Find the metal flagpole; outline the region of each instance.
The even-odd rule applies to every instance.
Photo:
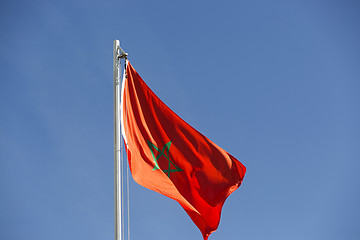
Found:
[[[113,68],[114,76],[114,198],[115,206],[114,204],[115,224],[115,240],[122,240],[122,209],[121,205],[122,193],[121,189],[122,185],[122,172],[120,168],[121,148],[121,142],[122,140],[120,122],[120,108],[121,74],[120,67],[121,69],[121,58],[126,58],[127,54],[121,49],[119,40],[114,40],[113,57],[113,62],[114,70]]]

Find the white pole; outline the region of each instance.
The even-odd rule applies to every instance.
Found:
[[[115,240],[122,240],[123,237],[122,232],[122,181],[121,156],[121,146],[122,138],[121,134],[120,115],[120,101],[121,93],[120,95],[121,87],[121,74],[120,67],[121,69],[121,64],[120,60],[127,57],[127,53],[124,52],[120,46],[120,41],[115,39],[114,44],[113,52],[114,80],[114,197],[115,231]]]
[[[113,70],[114,74],[114,198],[115,206],[114,204],[115,222],[115,240],[121,240],[122,235],[121,230],[121,222],[122,218],[121,207],[121,186],[122,186],[121,182],[122,176],[121,178],[120,161],[121,151],[120,146],[121,142],[120,117],[120,81],[121,77],[120,68],[120,53],[119,55],[120,44],[119,40],[114,40],[114,50],[113,54],[114,60],[113,64],[114,68]]]

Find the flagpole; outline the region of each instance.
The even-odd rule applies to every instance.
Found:
[[[120,40],[114,40],[113,49],[113,59],[114,87],[114,204],[115,226],[115,240],[122,240],[122,209],[121,205],[122,193],[122,175],[121,177],[122,172],[120,168],[121,160],[121,140],[122,142],[120,119],[120,106],[121,76],[121,58],[126,58],[127,54],[124,52],[120,46]]]

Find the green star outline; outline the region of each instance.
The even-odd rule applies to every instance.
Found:
[[[166,170],[162,170],[165,174],[166,172],[168,176],[170,179],[170,174],[171,172],[175,172],[184,171],[178,167],[171,161],[169,157],[169,153],[170,147],[172,142],[170,141],[166,144],[163,147],[161,151],[160,151],[158,147],[148,140],[147,141],[148,145],[151,151],[151,153],[153,157],[155,165],[152,171],[160,169],[157,160],[162,156],[164,156],[168,161],[168,169]],[[157,149],[156,150],[161,153],[157,155],[157,157],[156,158],[153,149]],[[177,169],[171,169],[171,165],[172,165]],[[166,149],[166,154],[165,152]]]

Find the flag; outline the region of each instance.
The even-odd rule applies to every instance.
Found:
[[[122,84],[121,103],[121,114],[122,132],[127,152],[130,169],[134,180],[142,186],[160,193],[178,202],[187,213],[202,233],[204,240],[217,229],[220,220],[221,210],[226,198],[241,185],[246,169],[243,164],[199,132],[183,120],[161,101],[146,84],[127,60],[126,73]]]

